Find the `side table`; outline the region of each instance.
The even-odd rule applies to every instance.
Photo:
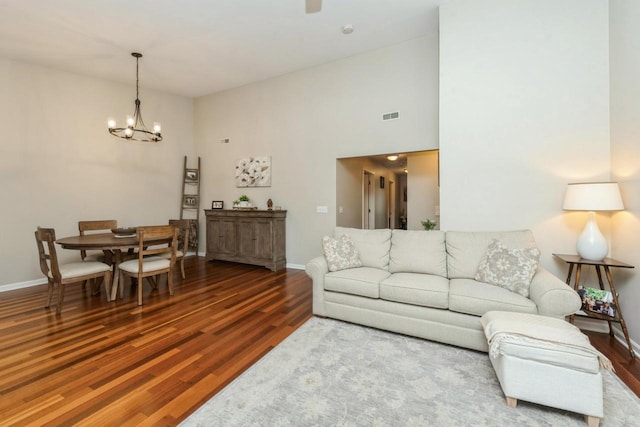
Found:
[[[634,266],[609,258],[605,258],[601,261],[586,260],[577,255],[557,254],[553,254],[553,256],[569,264],[569,269],[566,281],[567,285],[571,286],[570,283],[574,267],[575,265],[575,271],[574,290],[578,292],[582,267],[583,265],[594,266],[597,274],[600,289],[605,290],[601,270],[604,270],[616,309],[614,317],[604,314],[595,313],[588,310],[583,310],[585,317],[607,321],[609,326],[609,334],[613,337],[614,335],[611,323],[616,322],[620,323],[625,338],[628,346],[629,353],[631,358],[635,360],[635,355],[621,309],[610,270],[611,267],[624,268],[634,268]],[[573,314],[570,318],[570,322],[573,323],[574,317]]]

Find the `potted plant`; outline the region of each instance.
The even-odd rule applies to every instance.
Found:
[[[421,221],[421,223],[425,230],[432,230],[436,227],[437,223],[435,221],[431,221],[428,217],[425,221]]]
[[[238,206],[243,207],[250,207],[250,200],[248,196],[244,194],[240,196],[238,200],[239,201]]]

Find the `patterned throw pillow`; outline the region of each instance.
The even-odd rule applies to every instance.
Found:
[[[496,239],[492,239],[479,265],[478,271],[475,277],[476,280],[499,286],[521,295],[525,297],[529,297],[529,286],[538,266],[540,255],[539,249],[535,248],[509,249],[504,246],[504,244]]]
[[[322,237],[322,244],[326,260],[327,260],[329,271],[336,271],[363,266],[362,265],[357,250],[348,234],[342,234],[338,239],[327,236]]]

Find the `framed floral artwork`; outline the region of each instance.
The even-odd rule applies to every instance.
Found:
[[[235,171],[235,177],[236,187],[267,187],[271,186],[271,158],[268,156],[257,156],[253,157],[242,158],[237,161]]]

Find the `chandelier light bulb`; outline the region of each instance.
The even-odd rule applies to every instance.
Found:
[[[116,123],[114,119],[110,118],[107,123],[108,123],[108,128],[111,129],[115,128],[116,127]]]
[[[158,134],[161,133],[161,124],[159,122],[155,122],[153,128],[154,133]]]
[[[124,131],[126,136],[129,137],[131,137],[133,133],[133,130],[130,128],[126,128]]]
[[[129,127],[133,127],[134,125],[134,120],[132,116],[128,115],[126,120],[128,128]]]

